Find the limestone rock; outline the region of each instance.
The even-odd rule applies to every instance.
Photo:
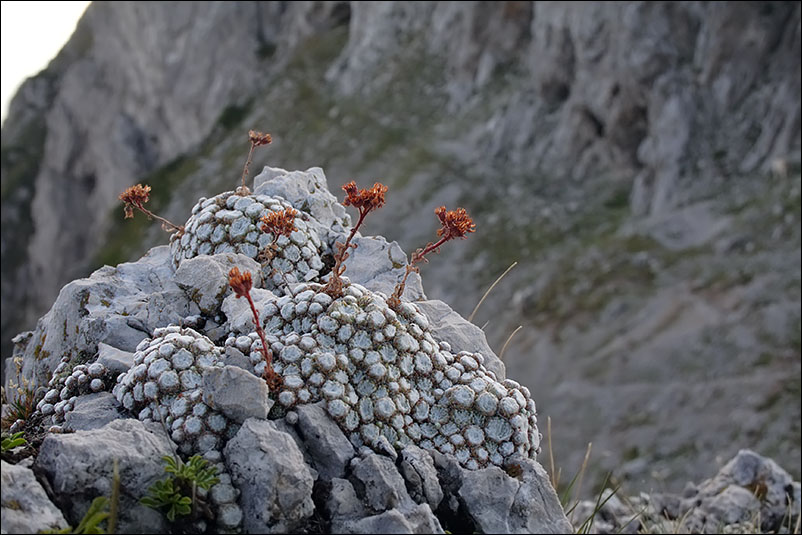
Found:
[[[238,298],[233,292],[223,300],[221,308],[227,319],[226,328],[227,332],[248,332],[254,330],[254,321],[252,311],[246,298]],[[275,300],[276,295],[268,290],[257,288],[253,288],[250,293],[257,311],[263,311],[266,303]]]
[[[139,499],[146,494],[149,487],[164,475],[162,456],[173,454],[168,439],[159,425],[145,426],[142,422],[132,419],[113,420],[102,428],[68,434],[51,434],[46,437],[33,467],[45,476],[56,495],[57,504],[66,515],[70,525],[76,526],[87,511],[93,499],[99,496],[110,496],[114,459],[118,460],[121,483],[118,529],[122,532],[164,532],[168,527],[162,514],[139,503]]]
[[[186,291],[191,300],[197,304],[201,312],[208,315],[213,315],[218,312],[225,296],[232,293],[229,283],[229,271],[236,266],[242,272],[251,272],[254,289],[262,286],[261,266],[253,259],[241,254],[230,253],[215,255],[201,255],[183,261],[176,271],[175,276],[175,283]]]
[[[350,461],[355,455],[355,450],[334,420],[329,415],[324,408],[325,402],[319,402],[314,404],[300,405],[295,409],[298,416],[297,429],[320,477],[325,480],[344,477]]]
[[[221,368],[207,368],[203,374],[203,400],[211,409],[219,411],[226,416],[237,423],[241,423],[249,418],[266,419],[269,412],[274,403],[269,397],[269,389],[263,379],[239,367],[233,366],[225,366]]]
[[[440,534],[445,533],[439,522],[427,504],[418,504],[404,511],[394,508],[379,514],[352,521],[343,522],[334,533],[374,534],[381,533],[416,534]]]
[[[489,346],[483,331],[475,325],[469,322],[457,313],[447,304],[439,300],[418,301],[416,304],[429,319],[433,331],[439,339],[448,343],[453,351],[475,351],[485,356],[485,365],[489,370],[494,372],[499,380],[505,379],[506,375],[504,363],[498,358]]]
[[[124,263],[116,267],[106,266],[94,272],[90,277],[73,281],[64,287],[49,312],[39,320],[32,337],[15,355],[23,358],[22,374],[36,386],[47,384],[53,371],[64,356],[71,358],[86,354],[97,355],[98,344],[102,342],[124,351],[131,351],[157,327],[180,322],[181,318],[197,312],[197,306],[190,302],[181,288],[174,281],[168,246],[160,246],[152,249],[136,262]]]
[[[254,193],[281,197],[293,205],[296,209],[307,213],[325,229],[341,233],[350,228],[351,220],[345,209],[329,191],[326,177],[322,169],[316,166],[305,171],[287,171],[283,169],[265,166],[262,172],[254,177]]]
[[[443,497],[443,492],[437,478],[437,472],[432,458],[427,452],[414,445],[410,445],[401,450],[401,460],[399,466],[399,470],[406,482],[411,498],[418,503],[428,503],[432,510],[436,510]]]
[[[363,285],[370,290],[390,296],[393,292],[397,283],[403,278],[407,259],[397,242],[389,242],[381,236],[356,236],[352,241],[357,247],[350,252],[349,258],[345,262],[346,274],[351,281]],[[412,272],[408,277],[402,298],[408,301],[417,301],[425,299],[420,274]]]
[[[367,506],[375,512],[382,512],[397,508],[408,509],[413,503],[407,491],[403,479],[392,461],[386,457],[374,453],[370,453],[364,457],[354,459],[351,463],[352,481],[355,485],[358,494],[362,495]]]
[[[111,393],[107,392],[99,392],[97,393],[81,396],[76,400],[73,409],[66,414],[64,425],[65,430],[78,431],[83,431],[101,428],[111,421],[123,418],[118,409],[119,404]]]
[[[310,469],[305,463],[301,452],[292,437],[278,430],[272,421],[248,419],[243,424],[239,431],[227,444],[224,451],[226,465],[232,476],[232,481],[241,492],[240,504],[243,511],[243,528],[252,533],[293,532],[300,528],[313,511],[312,490],[314,478]]]
[[[50,500],[32,471],[28,468],[0,461],[2,468],[2,511],[0,525],[3,533],[34,533],[52,529],[59,530],[67,527],[67,523],[61,512]]]
[[[118,374],[126,372],[133,364],[133,360],[134,356],[132,352],[121,350],[100,341],[98,345],[98,355],[97,362],[105,366],[110,372]]]

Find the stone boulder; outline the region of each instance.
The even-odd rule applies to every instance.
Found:
[[[2,487],[2,502],[0,518],[0,529],[4,534],[25,533],[35,533],[46,530],[59,530],[67,527],[67,523],[61,511],[52,503],[31,469],[18,465],[13,465],[0,460]]]
[[[120,478],[120,497],[118,527],[119,532],[165,532],[167,528],[166,520],[162,514],[139,503],[140,498],[146,495],[150,486],[164,476],[163,456],[172,454],[172,448],[165,432],[156,423],[148,426],[135,419],[113,420],[101,428],[67,434],[50,434],[44,440],[34,464],[34,470],[45,477],[56,496],[56,503],[65,514],[70,525],[77,526],[96,497],[111,495],[113,467],[114,460],[118,462]]]

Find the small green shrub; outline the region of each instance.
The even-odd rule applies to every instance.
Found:
[[[195,454],[185,464],[179,457],[165,456],[161,458],[166,462],[165,472],[172,475],[153,484],[148,491],[148,496],[141,498],[140,503],[151,508],[164,512],[169,522],[174,522],[176,518],[191,515],[197,510],[201,502],[197,494],[197,488],[208,490],[220,481],[217,475],[217,468],[208,465],[208,461]]]
[[[21,431],[16,433],[10,434],[2,433],[2,453],[5,453],[17,447],[22,446],[27,444],[26,440],[23,436],[24,432]]]
[[[180,489],[174,486],[174,479],[167,478],[156,482],[149,489],[149,496],[143,497],[140,501],[142,504],[157,510],[166,511],[166,516],[169,521],[173,522],[177,516],[185,516],[190,514],[192,509],[192,501],[191,497],[182,495]]]
[[[110,504],[109,498],[102,496],[94,499],[87,512],[79,524],[75,529],[69,526],[60,530],[48,530],[43,533],[68,534],[103,534],[108,532],[100,526],[100,523],[108,520],[110,516],[109,506]]]

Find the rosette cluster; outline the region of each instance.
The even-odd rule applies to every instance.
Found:
[[[118,376],[117,383],[112,392],[124,408],[136,415],[142,421],[164,421],[172,438],[185,454],[201,454],[211,461],[219,461],[221,447],[237,430],[238,426],[221,413],[208,406],[203,399],[203,371],[212,367],[222,367],[222,349],[216,346],[206,337],[189,328],[171,326],[154,330],[153,339],[144,339],[137,348],[132,369]]]
[[[267,339],[274,356],[274,370],[283,377],[283,386],[277,397],[278,403],[288,410],[295,405],[325,400],[328,413],[338,422],[354,445],[389,451],[414,443],[427,450],[435,450],[454,456],[467,469],[476,469],[492,464],[499,465],[516,452],[532,458],[539,452],[540,436],[536,424],[536,408],[528,389],[511,380],[498,380],[494,373],[484,368],[484,358],[480,353],[452,352],[449,343],[435,341],[426,316],[410,303],[403,303],[394,310],[387,305],[385,295],[372,292],[357,284],[346,285],[344,297],[334,299],[322,291],[321,284],[296,285],[294,295],[287,295],[267,304],[261,312]],[[256,374],[261,374],[264,364],[259,348],[261,343],[255,333],[232,334],[225,343],[234,346],[250,358]]]
[[[288,236],[274,237],[271,233],[261,231],[260,219],[271,212],[277,212],[293,207],[282,198],[263,195],[253,195],[241,196],[233,192],[226,192],[211,198],[201,198],[193,208],[183,234],[176,233],[171,236],[171,252],[174,266],[178,267],[183,260],[206,254],[241,253],[262,263],[264,279],[273,283],[265,285],[267,289],[283,288],[288,283],[318,280],[324,265],[320,255],[325,254],[326,246],[304,212],[299,212],[294,222],[296,230]],[[264,253],[275,242],[274,250],[268,254]]]
[[[65,419],[66,414],[73,409],[78,396],[109,390],[114,385],[115,374],[101,363],[97,362],[81,364],[76,364],[66,354],[55,369],[53,375],[48,384],[49,389],[36,406],[36,410],[46,417],[50,417],[53,425],[49,430],[58,431]]]

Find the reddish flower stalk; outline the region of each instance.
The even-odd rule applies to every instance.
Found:
[[[393,293],[387,300],[389,306],[395,308],[399,306],[408,276],[412,272],[418,272],[419,268],[414,265],[421,262],[427,262],[426,255],[433,251],[439,252],[439,247],[448,241],[456,238],[467,239],[467,234],[475,231],[475,225],[463,207],[452,211],[446,211],[445,205],[435,209],[435,213],[440,220],[441,228],[437,230],[437,235],[441,237],[437,242],[428,244],[422,249],[416,250],[411,256],[410,262],[406,267],[404,277],[396,286]]]
[[[250,130],[249,133],[250,148],[247,160],[244,166],[242,177],[242,185],[237,189],[237,193],[244,196],[250,194],[250,191],[244,183],[249,172],[249,166],[252,160],[253,151],[256,147],[269,144],[272,142],[272,138],[270,134]]]
[[[133,218],[134,214],[133,209],[135,208],[147,215],[149,219],[154,218],[160,221],[164,230],[169,232],[176,231],[182,236],[184,232],[184,227],[176,225],[169,221],[153,213],[143,206],[149,201],[150,186],[138,184],[128,188],[117,197],[125,203],[124,211],[125,213],[125,219]]]
[[[336,243],[335,263],[331,275],[323,291],[336,298],[343,295],[343,283],[341,277],[345,270],[344,262],[349,256],[348,250],[354,246],[351,241],[362,224],[367,214],[385,205],[385,197],[388,187],[378,182],[370,189],[358,189],[354,181],[350,181],[341,188],[346,192],[346,197],[343,203],[346,206],[353,206],[359,210],[359,218],[356,225],[351,230],[345,243]]]
[[[278,247],[277,243],[278,239],[282,235],[288,237],[296,230],[295,222],[298,212],[292,208],[287,208],[284,210],[271,213],[260,218],[262,223],[260,227],[262,231],[273,235],[272,241],[260,254],[259,260],[266,263],[270,262],[278,252]],[[287,291],[292,295],[286,275],[283,271],[279,271],[287,287]],[[272,268],[274,273],[279,270]]]
[[[281,377],[273,370],[272,363],[272,355],[267,345],[265,337],[258,314],[253,301],[250,295],[250,291],[252,287],[252,279],[251,274],[248,270],[241,274],[239,268],[235,267],[229,271],[229,283],[235,293],[237,298],[244,297],[246,298],[250,306],[257,332],[260,338],[262,346],[261,349],[266,365],[263,374],[263,378],[272,391],[276,389],[282,384]]]

